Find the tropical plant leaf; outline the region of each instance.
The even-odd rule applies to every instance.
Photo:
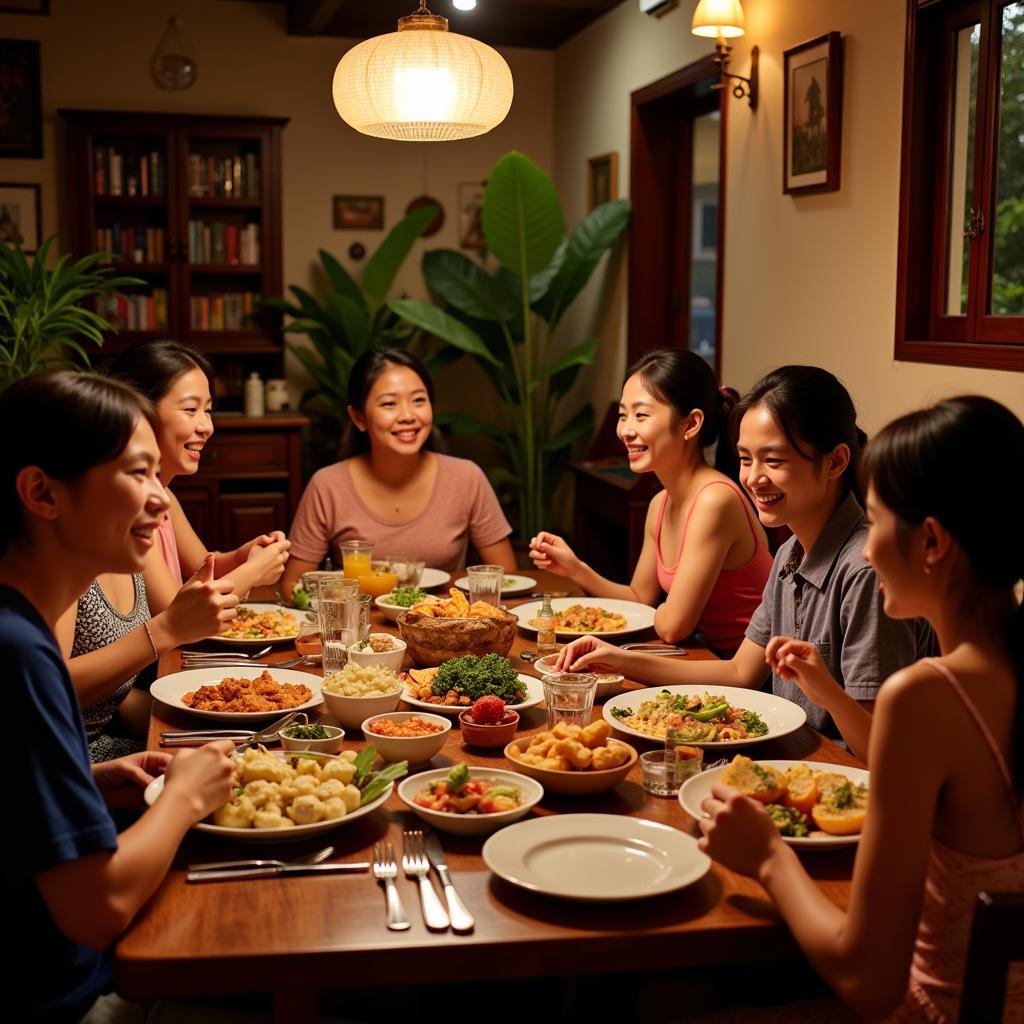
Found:
[[[516,317],[520,300],[518,290],[510,291],[503,282],[486,273],[479,265],[461,253],[451,250],[437,249],[425,252],[422,262],[423,273],[429,288],[450,304],[474,319],[498,322],[510,322]]]
[[[557,360],[537,372],[531,379],[530,383],[531,389],[535,387],[545,379],[560,373],[570,368],[579,368],[592,363],[599,341],[598,337],[593,337],[572,347]]]
[[[592,406],[588,405],[576,413],[565,426],[554,436],[547,440],[543,446],[544,452],[556,452],[571,445],[576,441],[586,436],[592,431],[594,415]]]
[[[371,315],[382,305],[400,267],[413,245],[437,215],[437,206],[430,205],[416,208],[394,227],[368,261],[363,274],[362,287],[368,309]]]
[[[340,326],[340,332],[352,353],[360,354],[368,348],[370,336],[370,324],[367,318],[365,309],[347,296],[329,292],[325,297],[325,304],[332,317]]]
[[[560,264],[548,283],[542,297],[534,302],[534,307],[554,328],[567,307],[586,284],[604,253],[613,245],[627,225],[631,214],[630,201],[622,199],[601,204],[593,210],[578,224],[562,250]]]
[[[321,248],[318,252],[327,278],[333,290],[339,294],[349,299],[363,310],[364,317],[367,311],[366,300],[360,287],[340,263],[329,253]]]
[[[453,346],[446,346],[439,349],[423,360],[428,371],[435,377],[464,356],[463,351]]]
[[[410,299],[393,300],[388,304],[390,309],[417,327],[487,362],[500,366],[500,362],[492,355],[478,334],[461,321],[428,302]]]
[[[489,249],[505,267],[524,278],[545,269],[565,234],[564,216],[560,199],[552,182],[536,164],[522,153],[512,151],[500,160],[490,174],[484,194],[482,213],[483,230]]]
[[[435,415],[435,422],[444,429],[471,436],[479,434],[501,443],[505,443],[507,432],[495,425],[472,415],[456,412],[444,412]]]

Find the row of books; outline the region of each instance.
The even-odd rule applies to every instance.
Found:
[[[154,228],[141,228],[115,223],[110,228],[97,228],[95,234],[96,249],[113,253],[119,263],[159,263],[165,260],[165,229],[160,227]]]
[[[257,266],[261,262],[260,226],[252,222],[241,229],[236,225],[218,221],[210,223],[191,219],[188,223],[188,242],[189,262],[196,264],[211,264]]]
[[[260,298],[259,293],[243,292],[241,293],[222,293],[194,296],[190,300],[190,327],[194,330],[237,330],[251,326],[251,319]]]
[[[259,170],[255,153],[225,158],[189,153],[188,158],[189,196],[199,198],[219,198],[258,199],[260,195]]]
[[[119,153],[111,146],[96,146],[94,153],[94,191],[97,196],[143,196],[164,197],[166,189],[166,167],[163,155],[158,151],[137,155]]]
[[[111,324],[119,329],[134,330],[166,330],[168,326],[168,294],[166,289],[156,288],[151,294],[113,295],[104,297],[101,304],[101,313]]]

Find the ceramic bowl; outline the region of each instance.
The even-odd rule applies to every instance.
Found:
[[[343,696],[323,691],[323,698],[328,710],[333,718],[344,728],[359,729],[362,723],[368,718],[396,710],[399,703],[402,691],[400,686],[395,693],[381,696],[369,696],[365,697]]]
[[[609,744],[627,748],[630,754],[628,761],[616,768],[599,771],[587,770],[574,770],[564,771],[542,768],[521,761],[515,756],[529,745],[529,737],[510,742],[504,749],[505,755],[518,771],[540,782],[547,791],[564,795],[581,796],[604,792],[613,788],[623,781],[637,762],[638,753],[631,745],[612,739]]]
[[[358,644],[349,645],[347,649],[349,661],[359,665],[378,666],[389,669],[397,673],[401,670],[407,647],[405,641],[388,633],[370,633],[370,642],[375,637],[385,637],[392,643],[392,650],[376,652],[369,645],[362,647]]]
[[[372,716],[361,723],[362,732],[368,744],[372,744],[385,761],[392,762],[406,760],[412,765],[425,763],[441,750],[445,743],[452,724],[450,719],[420,711],[413,712],[391,712]],[[407,737],[385,736],[374,732],[368,727],[371,723],[382,718],[397,722],[402,722],[414,717],[441,726],[440,731],[425,736]]]
[[[622,674],[596,673],[598,683],[594,699],[604,699],[623,692],[625,679]],[[542,677],[555,672],[554,665],[559,656],[559,652],[535,660],[533,664]]]
[[[323,729],[328,733],[328,737],[323,739],[308,739],[289,736],[287,725],[280,736],[283,749],[291,751],[309,751],[326,754],[336,754],[341,751],[345,732],[343,728],[321,723]]]
[[[463,741],[468,745],[484,748],[495,748],[504,747],[515,735],[520,719],[519,713],[512,711],[506,711],[502,722],[494,724],[480,724],[473,721],[471,708],[460,713],[459,718]]]

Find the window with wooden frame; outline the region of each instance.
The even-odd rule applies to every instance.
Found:
[[[1024,371],[1024,0],[909,0],[904,93],[895,354],[897,359]]]

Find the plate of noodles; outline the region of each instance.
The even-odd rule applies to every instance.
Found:
[[[619,636],[642,631],[652,627],[654,622],[655,609],[637,602],[615,599],[580,597],[555,598],[550,602],[555,616],[555,628],[557,636],[572,637],[588,634],[596,636]],[[536,624],[542,605],[541,601],[532,601],[510,609],[522,629],[535,633],[538,629]]]
[[[274,643],[286,643],[294,640],[300,629],[300,623],[296,614],[276,604],[262,603],[245,603],[238,606],[236,618],[225,625],[220,633],[207,639],[234,645],[246,645]]]

